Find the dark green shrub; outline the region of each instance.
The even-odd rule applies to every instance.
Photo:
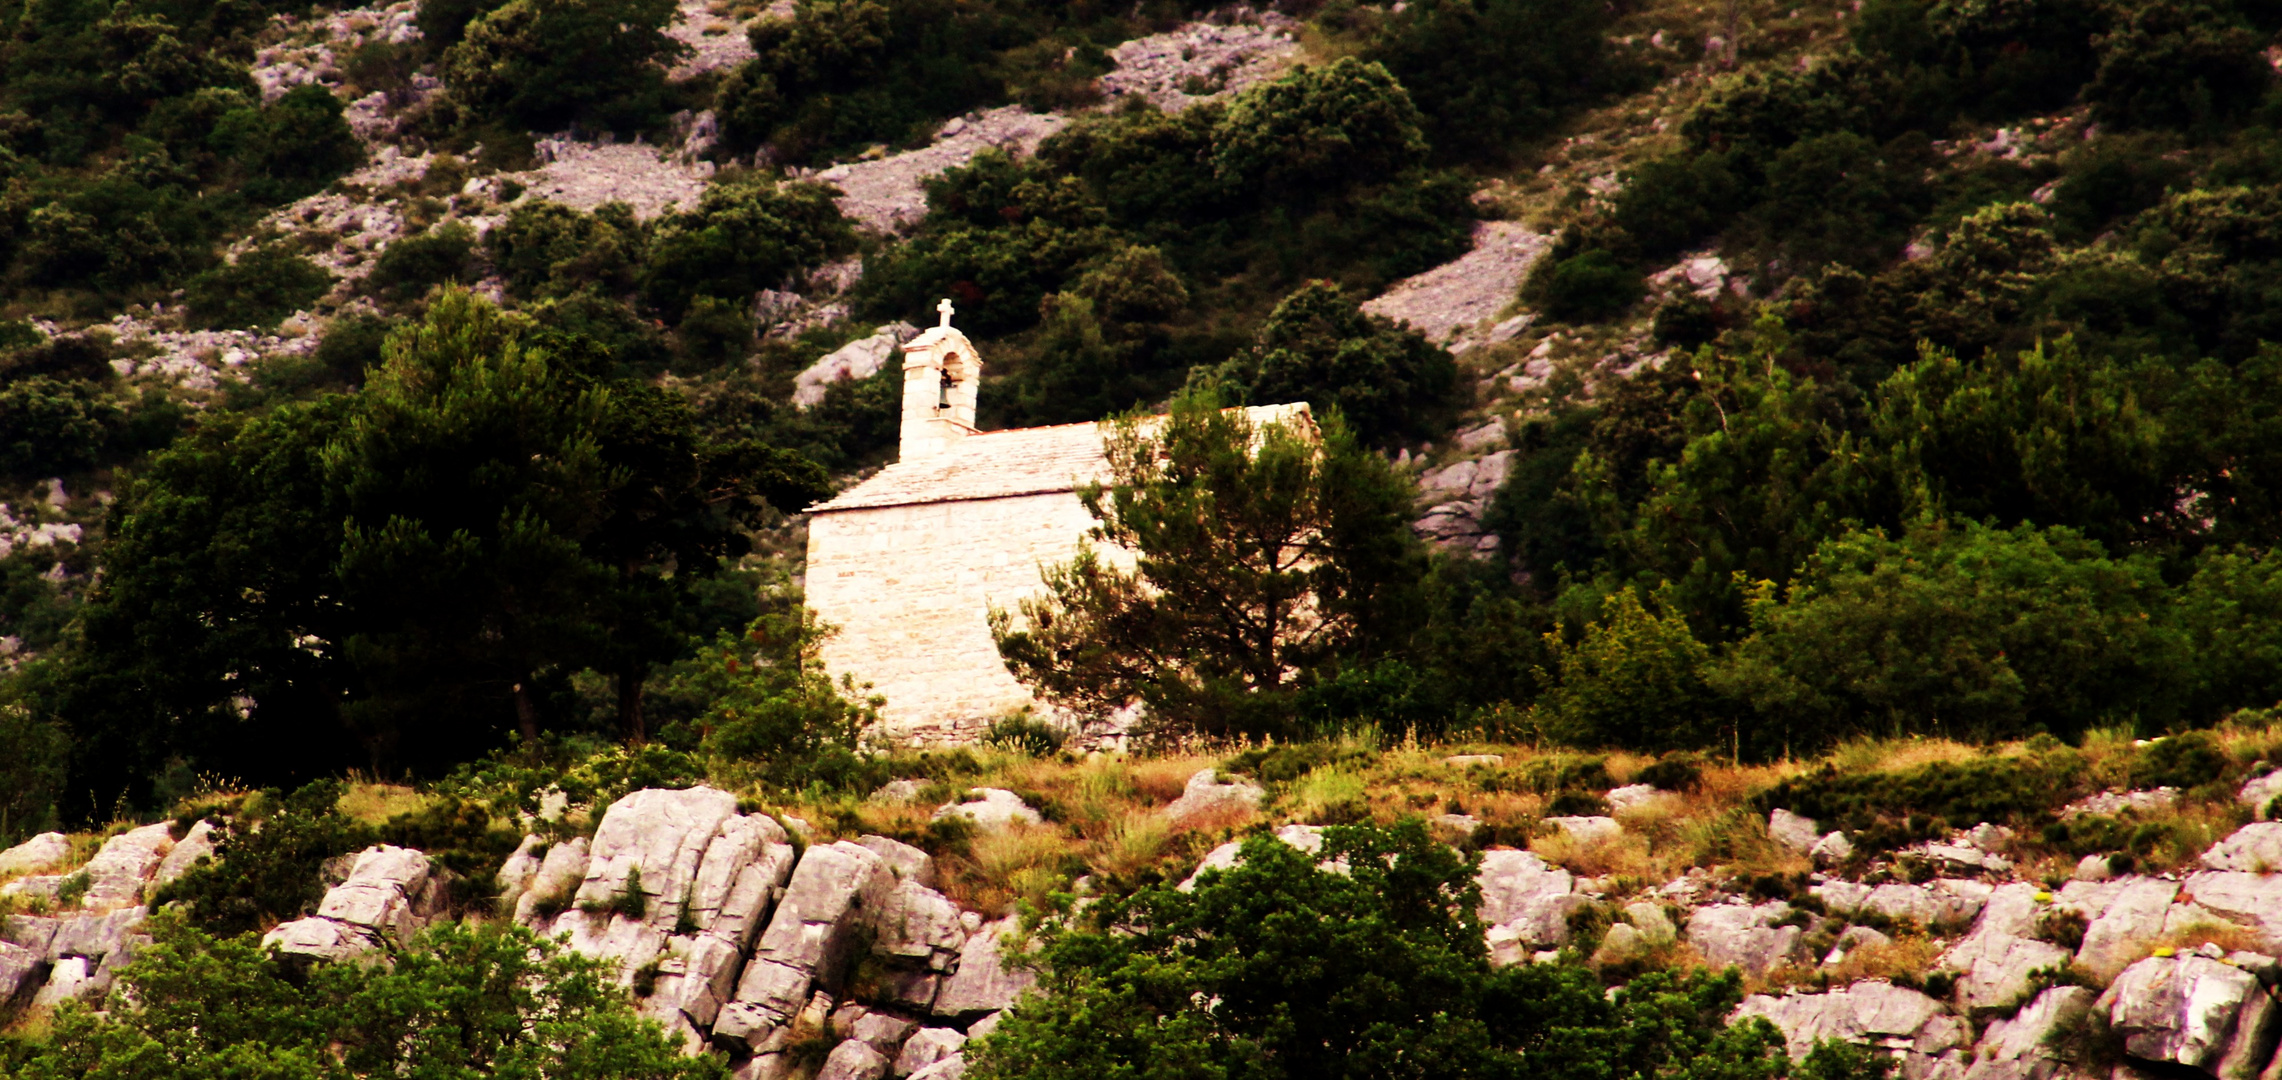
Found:
[[[1310,282],[1283,299],[1260,326],[1252,348],[1223,369],[1221,379],[1249,403],[1264,404],[1306,401],[1318,410],[1337,408],[1362,441],[1375,447],[1390,447],[1440,435],[1452,419],[1456,408],[1457,368],[1449,354],[1420,335],[1385,318],[1361,313],[1359,303],[1332,283]]]
[[[1214,140],[1214,164],[1220,173],[1274,201],[1302,201],[1384,181],[1423,163],[1429,147],[1420,127],[1422,118],[1401,85],[1380,65],[1349,58],[1321,67],[1303,67],[1240,95],[1230,104]]]
[[[1572,790],[1561,790],[1546,802],[1543,813],[1548,816],[1604,816],[1610,811],[1606,798],[1588,791]]]
[[[1222,762],[1220,768],[1229,773],[1250,776],[1263,783],[1276,784],[1292,782],[1319,768],[1332,767],[1358,769],[1368,767],[1378,759],[1375,753],[1358,747],[1336,742],[1311,742],[1252,748],[1242,751]]]
[[[2131,768],[2131,784],[2139,788],[2167,787],[2188,790],[2216,782],[2224,778],[2231,768],[2231,763],[2210,732],[2192,731],[2156,739],[2139,753]]]
[[[993,722],[981,740],[982,744],[991,748],[1033,757],[1049,757],[1059,752],[1068,735],[1065,729],[1022,713]]]
[[[269,105],[234,109],[218,118],[210,142],[245,170],[244,193],[258,203],[283,203],[318,192],[333,180],[363,164],[366,151],[343,116],[344,106],[329,87],[307,84],[293,88]]]
[[[1541,279],[1533,273],[1533,283],[1541,305],[1550,317],[1573,322],[1591,322],[1612,318],[1638,301],[1646,289],[1640,271],[1619,261],[1610,251],[1594,248],[1550,264]]]
[[[101,457],[111,432],[122,420],[122,412],[102,386],[79,380],[36,375],[0,381],[0,475],[25,478],[61,475],[93,466]]]
[[[186,285],[186,298],[193,321],[205,328],[268,329],[295,312],[310,307],[332,287],[333,277],[321,267],[277,244],[255,249],[193,277]]]
[[[1604,67],[1604,29],[1611,15],[1606,7],[1583,0],[1414,0],[1387,19],[1364,56],[1383,63],[1415,100],[1437,156],[1452,161],[1498,159],[1520,138],[1545,130],[1565,108],[1583,99]]]
[[[493,227],[484,238],[488,257],[513,294],[523,298],[568,296],[590,287],[612,296],[632,289],[647,248],[647,233],[625,203],[607,203],[588,214],[542,199],[519,202],[503,221]]]
[[[470,283],[477,275],[473,261],[476,239],[472,229],[455,222],[391,243],[376,261],[367,282],[370,288],[388,299],[401,303],[417,300],[437,285]]]
[[[1684,350],[1692,350],[1713,341],[1720,331],[1720,311],[1712,301],[1690,293],[1673,297],[1657,307],[1652,324],[1653,337],[1661,344]]]
[[[1732,154],[1706,152],[1695,156],[1659,159],[1640,166],[1616,198],[1612,216],[1615,223],[1636,239],[1645,255],[1666,256],[1679,253],[1722,229],[1731,217],[1749,204],[1747,188],[1730,164]]]
[[[605,0],[596,3],[565,0],[512,0],[466,23],[464,38],[445,52],[440,69],[454,99],[479,117],[541,131],[556,130],[572,120],[587,119],[609,126],[638,127],[662,115],[664,66],[688,52],[688,47],[662,33],[677,11],[671,0]]]
[[[2260,52],[2265,42],[2225,6],[2191,0],[2151,0],[2119,9],[2117,27],[2094,40],[2099,70],[2082,92],[2100,122],[2120,128],[2208,129],[2214,122],[2240,113],[2255,103],[2273,82],[2273,73]]]
[[[1521,785],[1514,790],[1526,790],[1549,796],[1568,791],[1593,793],[1604,792],[1615,786],[1604,757],[1554,754],[1535,759],[1513,772]]]
[[[232,821],[217,840],[214,861],[195,867],[159,891],[153,904],[185,901],[189,923],[219,936],[245,933],[274,922],[298,918],[312,911],[325,893],[319,870],[327,860],[365,848],[376,839],[370,830],[358,825],[336,809],[345,785],[336,780],[320,780],[286,795],[274,790],[263,793],[263,802],[275,806],[257,821],[243,815]]]
[[[1693,789],[1700,780],[1703,758],[1700,754],[1685,752],[1665,754],[1654,762],[1635,772],[1632,778],[1634,783],[1645,784],[1667,791],[1685,791]]]
[[[808,271],[854,248],[854,231],[835,206],[828,188],[821,185],[725,181],[709,185],[695,210],[667,215],[654,222],[640,285],[645,298],[665,318],[678,321],[695,297],[706,294],[743,305],[758,290],[798,285]]]
[[[383,345],[395,325],[391,320],[372,315],[357,315],[337,319],[327,327],[314,356],[320,367],[336,381],[349,384],[362,383],[367,370],[381,363]]]
[[[1753,797],[1750,805],[1761,814],[1782,807],[1853,834],[1856,842],[1878,849],[1946,834],[1951,828],[1965,828],[1981,822],[2037,827],[2051,810],[2075,796],[2081,786],[2081,759],[2069,751],[2046,755],[1939,762],[1904,771],[1844,774],[1830,768],[1784,781]]]
[[[752,354],[755,343],[755,325],[748,303],[701,294],[692,302],[675,330],[675,344],[685,370],[704,371],[743,361]]]

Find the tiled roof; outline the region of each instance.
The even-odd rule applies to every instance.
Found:
[[[1098,478],[1106,467],[1103,424],[1083,423],[977,433],[961,438],[940,454],[893,464],[829,500],[808,508],[813,513],[938,502],[986,499],[1067,491]],[[1246,407],[1249,420],[1256,426],[1306,415],[1306,404]]]

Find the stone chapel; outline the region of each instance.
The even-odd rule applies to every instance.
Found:
[[[1094,422],[982,433],[974,424],[983,364],[970,340],[950,325],[951,303],[939,303],[940,323],[905,343],[898,460],[869,478],[810,509],[805,590],[808,609],[838,631],[824,642],[821,658],[835,679],[846,673],[885,697],[881,733],[918,744],[971,742],[993,722],[1028,706],[1052,716],[1005,668],[989,632],[986,615],[993,605],[1014,611],[1020,599],[1041,590],[1041,566],[1070,559],[1093,522],[1075,491],[1106,472],[1105,427]],[[1252,424],[1312,422],[1307,404],[1248,407]]]

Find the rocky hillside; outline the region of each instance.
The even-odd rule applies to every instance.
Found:
[[[1739,970],[1746,992],[1728,1020],[1770,1022],[1796,1057],[1832,1039],[1890,1054],[1905,1077],[2258,1076],[2275,1057],[2282,822],[2259,820],[2282,789],[2282,729],[2241,727],[2151,743],[2013,744],[1986,753],[1938,742],[1859,744],[1826,761],[1744,769],[1690,758],[1578,757],[1511,747],[1376,750],[1360,745],[1252,749],[1231,759],[1063,760],[1000,756],[911,759],[925,770],[862,799],[771,804],[709,786],[637,789],[600,806],[543,793],[502,863],[385,844],[326,860],[320,900],[263,930],[262,944],[288,960],[354,965],[397,953],[438,921],[510,921],[595,959],[688,1054],[722,1054],[740,1077],[957,1077],[965,1048],[1043,987],[1025,951],[1056,920],[1083,918],[1091,897],[1167,882],[1192,890],[1243,863],[1238,838],[1258,833],[1311,853],[1341,824],[1409,817],[1478,858],[1478,926],[1490,965],[1583,965],[1614,987],[1656,971]],[[0,902],[11,906],[0,951],[0,991],[34,1018],[70,1000],[96,1001],[148,940],[143,922],[184,874],[213,874],[222,815],[93,835],[45,834],[0,854]],[[360,788],[343,801],[404,820],[438,797]]]

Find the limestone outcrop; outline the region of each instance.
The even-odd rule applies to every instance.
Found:
[[[347,880],[329,889],[314,916],[281,924],[264,936],[263,943],[281,953],[327,960],[344,959],[408,940],[443,912],[448,892],[443,876],[422,852],[381,844],[358,854]]]

